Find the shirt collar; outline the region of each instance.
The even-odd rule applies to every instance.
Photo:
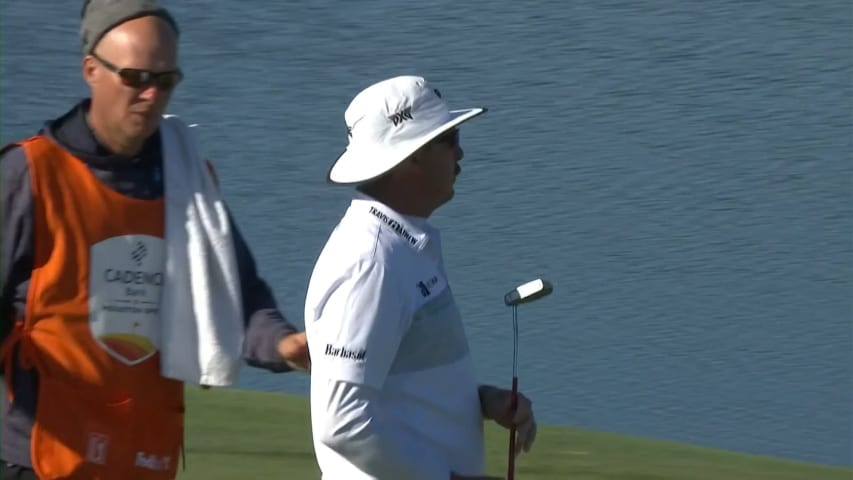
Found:
[[[400,214],[388,206],[360,192],[356,192],[350,206],[350,211],[362,215],[367,215],[386,226],[397,235],[408,245],[418,251],[423,250],[431,238],[438,238],[438,231],[425,218],[409,215]]]

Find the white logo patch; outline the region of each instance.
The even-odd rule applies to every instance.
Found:
[[[152,356],[159,350],[160,340],[159,315],[164,262],[164,242],[161,238],[145,235],[128,235],[110,238],[93,245],[90,252],[89,297],[89,317],[92,336],[100,346],[112,356],[128,365],[139,364]]]
[[[106,464],[107,455],[108,437],[102,434],[89,432],[88,437],[86,459],[89,462],[102,465]]]

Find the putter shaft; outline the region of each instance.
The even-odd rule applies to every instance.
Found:
[[[508,465],[507,480],[514,480],[515,449],[516,443],[516,429],[514,425],[510,429],[510,437],[509,446]],[[518,404],[518,381],[515,375],[512,382],[511,411],[514,417]]]
[[[517,375],[518,351],[518,332],[517,309],[517,305],[512,305],[513,315],[513,331],[514,335],[513,352],[513,372],[511,398],[510,408],[513,419],[518,406],[518,379]],[[510,429],[508,460],[508,465],[507,480],[514,480],[514,475],[515,454],[516,438],[516,429],[513,424]]]

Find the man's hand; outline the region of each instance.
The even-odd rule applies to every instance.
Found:
[[[310,371],[310,356],[305,332],[300,332],[287,335],[280,340],[278,344],[278,353],[285,359],[287,363],[293,370]]]
[[[516,456],[522,451],[529,452],[535,440],[537,428],[532,409],[532,402],[525,396],[519,392],[517,408],[514,415],[511,408],[512,391],[484,385],[479,388],[480,403],[483,416],[494,421],[505,428],[510,429],[512,425],[516,427]]]

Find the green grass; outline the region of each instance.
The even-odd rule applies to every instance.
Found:
[[[307,397],[231,390],[202,390],[187,388],[186,470],[178,474],[180,480],[255,479],[319,479],[312,448]],[[542,479],[649,480],[654,479],[727,480],[746,479],[853,480],[853,469],[827,467],[772,458],[740,454],[674,443],[559,427],[540,426],[534,450],[517,460],[516,476],[519,480]],[[487,429],[488,472],[495,475],[506,474],[507,433],[489,422]]]

